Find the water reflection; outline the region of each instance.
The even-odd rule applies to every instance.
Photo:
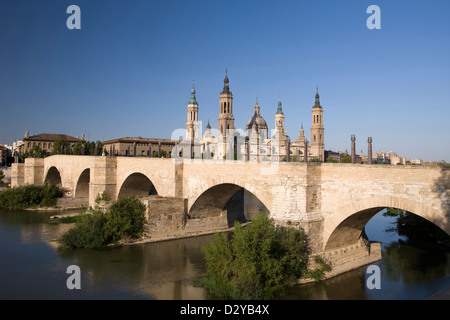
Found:
[[[386,278],[392,281],[400,281],[406,284],[413,284],[419,282],[444,278],[450,275],[449,255],[444,252],[434,251],[429,251],[412,247],[398,242],[396,243],[391,243],[384,248],[383,255],[383,262],[386,273]]]
[[[0,212],[0,299],[164,299],[168,300],[197,299],[212,299],[216,298],[203,289],[195,287],[192,283],[204,273],[204,263],[201,248],[212,240],[213,235],[161,242],[95,250],[91,249],[64,250],[57,247],[55,239],[72,226],[65,224],[55,224],[48,219],[53,213],[19,212]],[[382,260],[376,263],[381,269],[381,290],[368,290],[365,285],[367,277],[365,266],[323,282],[296,286],[278,299],[313,299],[317,300],[342,299],[425,299],[434,293],[450,286],[450,255],[412,247],[398,240],[405,239],[385,230],[391,228],[393,219],[382,217],[380,213],[374,217],[366,227],[366,232],[370,240],[383,242],[382,251]],[[70,264],[77,264],[82,270],[82,290],[68,290],[66,286],[67,275],[66,270]]]
[[[203,256],[200,247],[212,240],[212,235],[200,237],[146,244],[140,244],[109,249],[94,250],[90,249],[65,250],[59,249],[58,253],[63,257],[72,257],[87,275],[85,286],[93,290],[112,284],[146,297],[152,299],[207,299],[208,295],[204,289],[194,287],[192,282],[204,272]]]

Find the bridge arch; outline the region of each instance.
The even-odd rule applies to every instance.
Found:
[[[75,197],[78,198],[87,198],[89,197],[89,193],[90,173],[90,168],[87,168],[82,171],[76,183],[75,190]]]
[[[325,251],[331,250],[348,246],[356,243],[362,234],[365,226],[370,219],[377,213],[387,207],[391,207],[407,211],[415,214],[431,222],[440,228],[448,234],[450,234],[450,222],[432,208],[415,201],[410,200],[399,197],[389,196],[384,196],[380,197],[373,197],[356,201],[350,204],[340,206],[332,217],[325,222],[323,240]]]
[[[210,187],[203,191],[194,201],[188,212],[190,218],[202,218],[223,216],[225,213],[227,217],[228,226],[232,226],[235,220],[245,221],[250,220],[260,211],[268,214],[269,210],[263,202],[253,193],[240,185],[233,183],[221,183]]]
[[[120,188],[118,194],[118,198],[125,196],[134,195],[138,197],[145,197],[151,195],[157,195],[158,193],[152,181],[145,175],[139,172],[136,172],[131,174],[125,179]]]
[[[61,186],[63,185],[61,176],[60,172],[55,166],[51,166],[48,170],[45,176],[44,183],[50,183],[55,184]]]

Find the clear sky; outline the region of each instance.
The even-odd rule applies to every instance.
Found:
[[[252,115],[256,96],[270,131],[273,127],[279,94],[283,105],[286,131],[293,141],[298,138],[302,122],[308,139],[310,135],[311,113],[317,85],[324,110],[325,149],[337,151],[350,151],[350,135],[356,134],[357,151],[367,153],[367,137],[373,137],[373,150],[393,151],[408,158],[450,161],[450,1],[356,0],[334,1],[256,1],[250,0],[204,1],[73,0],[69,1],[1,0],[0,5],[0,143],[10,144],[23,137],[27,129],[31,135],[42,133],[63,133],[79,137],[83,132],[88,140],[105,140],[128,136],[170,138],[173,131],[185,127],[190,90],[194,79],[200,120],[216,129],[219,110],[219,97],[227,67],[233,99],[235,126],[243,129]],[[73,3],[81,8],[81,30],[68,30],[66,8]],[[368,5],[379,5],[381,12],[381,30],[369,30],[366,25]]]

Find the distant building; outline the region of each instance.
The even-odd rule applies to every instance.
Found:
[[[18,151],[19,155],[30,151],[35,145],[50,155],[53,151],[53,146],[55,141],[60,139],[69,143],[72,148],[76,145],[78,141],[84,139],[84,135],[82,135],[82,139],[68,135],[64,134],[48,133],[43,133],[31,136],[27,130],[23,139],[23,144],[18,146]]]
[[[19,154],[20,148],[24,143],[23,140],[18,140],[12,143],[12,149],[14,155],[16,153]]]
[[[408,163],[415,165],[421,165],[423,164],[423,160],[421,159],[417,159],[419,158],[415,159],[407,160],[407,164]]]
[[[106,154],[116,156],[127,156],[150,157],[151,155],[156,156],[160,150],[165,152],[166,157],[170,157],[174,148],[180,141],[176,140],[152,138],[132,137],[125,137],[104,141],[102,142],[104,151],[106,151]]]
[[[325,155],[325,161],[329,158],[339,163],[342,163],[343,158],[348,157],[352,158],[351,157],[351,154],[346,153],[348,152],[344,152],[338,151],[338,152],[327,150],[324,151]],[[362,153],[359,155],[355,154],[356,162],[357,164],[361,164],[366,163],[363,161],[367,160],[366,157],[364,157]]]
[[[9,147],[4,145],[0,145],[0,166],[3,167],[8,163],[9,158],[13,157],[12,156],[12,148]]]
[[[406,165],[406,158],[404,157],[399,156],[395,156],[390,159],[390,163],[393,165],[397,165],[399,164]]]
[[[246,155],[251,161],[268,159],[276,156],[279,160],[304,161],[305,142],[308,149],[308,160],[325,161],[324,148],[324,135],[323,108],[320,104],[318,89],[316,90],[315,103],[312,109],[311,140],[307,142],[302,125],[299,138],[292,142],[285,129],[285,117],[282,107],[281,99],[279,99],[275,115],[275,126],[272,134],[270,133],[267,123],[261,114],[261,109],[257,99],[251,117],[248,121],[244,133],[235,128],[233,112],[233,95],[230,89],[228,76],[226,71],[223,89],[220,94],[218,124],[215,136],[211,133],[211,127],[208,121],[205,133],[201,138],[199,132],[199,110],[194,87],[192,87],[190,99],[187,106],[186,137],[185,145],[191,143],[200,144],[199,151],[195,150],[192,155],[200,153],[216,159],[224,159],[234,151],[236,158]]]

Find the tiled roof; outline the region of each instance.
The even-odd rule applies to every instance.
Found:
[[[179,142],[179,140],[164,139],[156,138],[152,138],[132,137],[122,137],[124,138],[119,138],[106,141],[103,141],[102,144],[105,145],[115,143],[134,143],[134,142],[143,144],[150,143],[154,144],[159,142],[167,144],[174,144]]]
[[[41,133],[43,134],[39,134],[28,137],[23,139],[25,141],[50,141],[52,142],[56,140],[60,139],[71,142],[76,142],[80,141],[80,139],[69,135],[64,134],[46,133]]]

